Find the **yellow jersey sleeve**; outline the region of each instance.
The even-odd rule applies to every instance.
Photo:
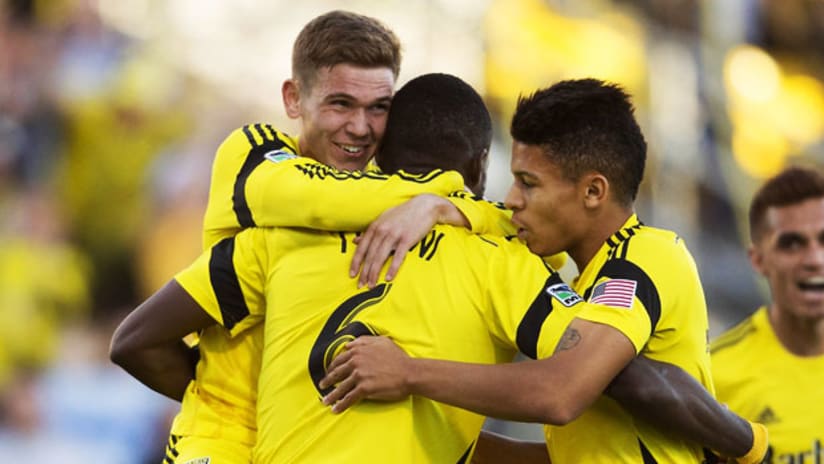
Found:
[[[247,187],[251,176],[267,159],[272,160],[290,159],[298,156],[298,140],[266,124],[246,125],[235,130],[222,142],[217,151],[213,162],[208,202],[203,225],[203,246],[207,249],[222,239],[235,234],[244,228],[255,226],[254,216],[248,200]]]
[[[465,190],[450,192],[448,199],[467,219],[470,225],[469,229],[475,234],[485,234],[503,237],[514,237],[517,233],[517,229],[511,221],[512,211],[506,208],[503,203],[486,200]],[[566,264],[567,254],[562,252],[543,259],[552,268],[558,270]]]
[[[518,232],[511,221],[512,211],[507,209],[501,202],[488,201],[462,189],[449,193],[448,199],[469,221],[471,231],[477,234],[486,234],[498,236],[513,236]]]
[[[567,324],[585,303],[582,297],[569,287],[555,270],[547,265],[544,260],[533,254],[522,244],[489,236],[480,236],[487,241],[498,243],[499,249],[489,259],[487,285],[489,304],[485,305],[489,311],[486,317],[491,335],[506,345],[513,346],[530,358],[543,358],[551,355]]]
[[[634,298],[633,308],[617,307],[604,304],[590,304],[582,308],[578,315],[582,319],[611,326],[624,334],[632,343],[637,355],[643,349],[650,336],[651,326],[642,302],[638,298]],[[605,280],[601,285],[607,285]]]
[[[246,191],[255,224],[259,226],[297,226],[330,231],[356,231],[364,229],[385,210],[398,205],[420,194],[429,193],[445,196],[450,192],[463,186],[463,177],[455,171],[435,170],[425,174],[410,174],[402,171],[389,175],[373,170],[359,171],[340,171],[308,158],[296,157],[277,161],[266,160],[250,176]]]
[[[234,336],[261,322],[265,313],[265,300],[264,289],[268,266],[268,251],[266,239],[266,229],[246,229],[235,236],[225,238],[197,258],[194,263],[176,275],[175,279],[216,322],[227,329]]]
[[[299,156],[298,140],[278,131],[270,125],[256,124],[242,127],[231,133],[218,149],[213,165],[207,213],[204,219],[204,244],[208,246],[247,227],[303,227],[325,230],[362,230],[385,210],[422,193],[431,193],[444,196],[453,191],[463,188],[463,179],[457,172],[439,170],[419,175],[402,172],[391,175],[383,174],[373,168],[362,171],[339,171],[309,158]]]

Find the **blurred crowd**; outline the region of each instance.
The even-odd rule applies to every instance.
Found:
[[[103,455],[107,462],[132,463],[158,462],[170,419],[178,406],[140,385],[108,360],[107,347],[113,328],[134,304],[155,290],[200,252],[200,232],[213,152],[228,131],[253,120],[237,105],[223,105],[209,84],[162,58],[155,45],[111,27],[99,14],[103,0],[0,0],[0,313],[5,321],[0,326],[0,461],[45,460],[64,463],[98,462]],[[719,27],[721,20],[703,22],[687,1],[663,2],[649,0],[637,2],[618,1],[614,4],[634,4],[654,24],[649,35],[664,52],[632,43],[639,27],[614,16],[616,35],[593,21],[585,25],[593,60],[599,66],[612,55],[624,57],[610,65],[638,81],[628,85],[634,94],[641,85],[650,89],[637,95],[642,115],[654,113],[657,104],[680,97],[674,88],[700,87],[694,97],[707,106],[709,124],[696,126],[701,137],[726,127],[713,119],[726,110],[712,105],[715,88],[688,80],[674,63],[675,40],[695,33],[699,25]],[[723,192],[728,185],[734,197],[737,177],[723,174],[725,163],[702,161],[701,180],[683,196],[684,179],[696,169],[682,147],[656,135],[670,119],[689,119],[679,106],[648,128],[654,153],[645,195],[658,194],[662,207],[645,211],[663,226],[681,229],[685,206],[695,205],[694,215],[683,228],[726,228],[729,240],[737,241],[733,206]],[[520,79],[548,77],[543,75],[528,76],[512,67],[510,39],[547,40],[546,47],[555,47],[554,63],[576,62],[580,56],[565,55],[576,46],[564,34],[546,35],[540,21],[556,21],[552,27],[581,32],[553,14],[530,15],[535,24],[527,25],[497,12],[491,20],[508,21],[526,35],[532,27],[537,36],[520,37],[500,24],[487,31],[484,92],[503,121],[512,103],[504,97],[510,86],[531,86]],[[824,1],[740,1],[739,11],[762,11],[769,20],[763,23],[761,40],[785,55],[800,49],[813,51],[811,65],[821,73]],[[733,279],[716,285],[743,289],[730,294],[736,306],[749,311],[758,300],[740,243],[734,243],[735,265],[741,273],[737,281],[727,265],[702,266],[701,271]],[[695,246],[698,260],[729,257],[725,250]],[[508,156],[492,161],[496,176],[508,180]],[[619,55],[594,43],[599,37],[633,52]],[[821,133],[805,155],[821,161]],[[693,139],[695,152],[724,156],[705,146]],[[686,80],[662,88],[660,83],[674,75]],[[429,8],[443,8],[451,2],[429,1]],[[649,71],[653,66],[659,77],[632,77]],[[688,41],[693,48],[706,52],[705,43]],[[543,10],[542,2],[515,2]],[[273,112],[280,112],[276,97],[268,100]],[[490,9],[510,4],[489,0]],[[679,152],[667,161],[667,146]],[[591,6],[611,2],[581,2]],[[809,28],[798,27],[802,17]],[[739,203],[746,204],[746,188]]]
[[[195,255],[200,247],[199,229],[211,148],[194,153],[193,116],[186,110],[184,83],[156,85],[133,41],[103,25],[90,2],[53,2],[7,1],[0,17],[0,266],[0,306],[5,321],[0,327],[0,451],[4,463],[29,459],[68,462],[96,462],[99,456],[109,456],[108,462],[137,463],[157,461],[158,446],[146,446],[163,441],[173,404],[143,387],[109,362],[106,349],[114,326],[142,292],[173,272],[162,265],[179,253],[181,263]],[[206,156],[203,167],[190,158]]]

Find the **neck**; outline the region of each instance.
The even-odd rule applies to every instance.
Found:
[[[798,356],[816,356],[824,354],[824,317],[812,318],[805,318],[796,316],[787,311],[783,311],[774,304],[768,309],[769,320],[774,331],[781,344],[789,351]]]
[[[588,218],[588,225],[584,226],[590,230],[583,234],[585,238],[578,245],[566,251],[577,265],[579,272],[583,271],[607,239],[621,228],[633,213],[632,209],[618,208],[614,208]]]

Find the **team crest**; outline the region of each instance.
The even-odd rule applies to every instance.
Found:
[[[209,464],[211,461],[210,457],[200,457],[202,458],[197,458],[189,460],[183,463],[184,464]]]
[[[565,283],[561,283],[552,285],[545,290],[552,297],[559,301],[563,306],[570,307],[584,300]]]
[[[282,150],[274,150],[264,154],[264,158],[275,163],[279,163],[291,159],[298,158],[298,156],[290,152]],[[199,462],[195,464],[200,464]]]

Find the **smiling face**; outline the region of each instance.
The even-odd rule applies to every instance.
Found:
[[[547,158],[540,146],[530,145],[515,141],[512,148],[511,170],[514,180],[505,200],[506,206],[513,210],[512,221],[518,229],[518,237],[525,241],[531,252],[541,256],[549,256],[566,250],[574,257],[581,244],[587,223],[587,215],[580,183],[566,178],[561,173],[561,169]]]
[[[824,198],[813,198],[793,205],[767,208],[764,218],[764,232],[750,249],[750,257],[753,267],[768,280],[774,303],[778,310],[792,317],[800,319],[817,319],[824,318]]]
[[[289,117],[301,119],[300,149],[302,154],[341,170],[362,170],[375,153],[377,145],[383,135],[395,82],[393,71],[389,68],[364,68],[346,64],[339,64],[329,68],[324,68],[317,72],[311,89],[302,89],[299,82],[289,79],[283,85],[284,103]]]

